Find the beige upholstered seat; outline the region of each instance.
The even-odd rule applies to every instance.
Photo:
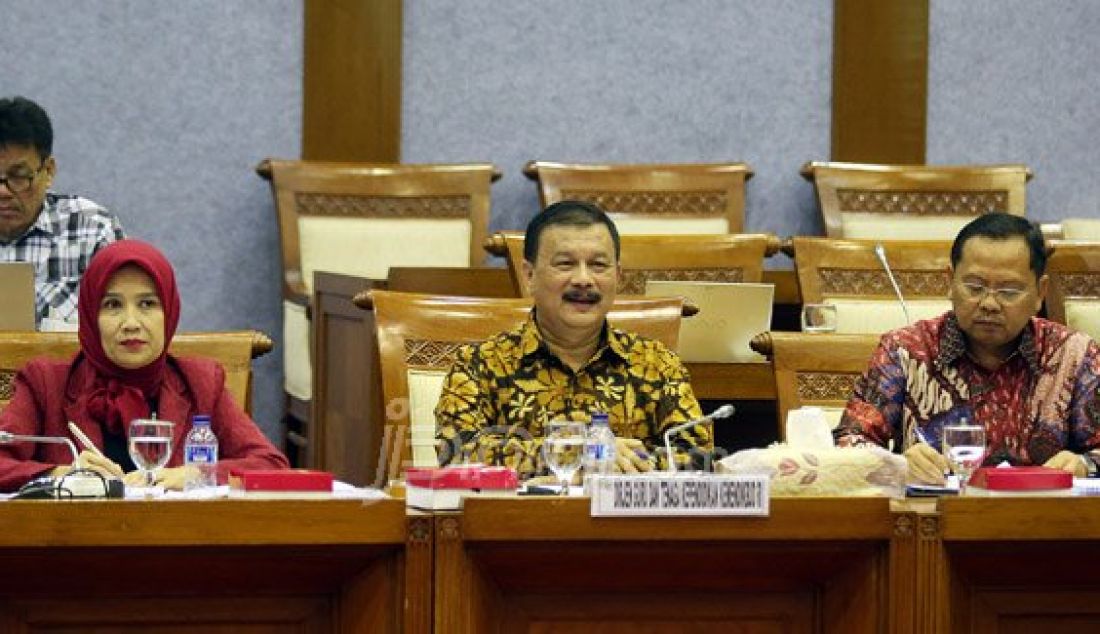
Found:
[[[1048,261],[1047,272],[1050,282],[1046,303],[1048,316],[1054,320],[1086,333],[1100,341],[1100,242],[1052,242],[1053,252]]]
[[[740,233],[744,226],[744,183],[754,174],[746,163],[698,164],[580,164],[531,161],[524,169],[524,173],[538,183],[540,198],[543,207],[561,200],[580,200],[596,203],[614,219],[621,234],[669,234]]]
[[[1096,218],[1072,217],[1063,219],[1059,224],[1060,230],[1059,238],[1069,241],[1083,241],[1100,242],[1100,219]]]
[[[527,318],[532,303],[526,299],[483,298],[431,295],[372,290],[368,304],[374,310],[382,372],[382,388],[387,411],[383,441],[390,477],[397,477],[402,464],[410,460],[415,467],[436,465],[434,411],[445,375],[461,345],[484,340],[499,332],[513,328]],[[679,298],[619,298],[608,317],[615,325],[659,340],[675,349],[683,305]],[[406,442],[406,433],[411,437],[411,447]]]
[[[851,394],[854,383],[866,369],[879,339],[878,335],[828,334],[813,334],[772,331],[758,335],[751,344],[754,350],[772,359],[777,390],[780,438],[785,439],[787,414],[791,410],[806,406],[817,406],[825,410],[831,424],[835,427]]]
[[[179,356],[194,356],[210,358],[220,363],[226,372],[227,388],[243,409],[251,415],[252,406],[251,389],[251,360],[269,352],[273,346],[271,339],[259,331],[235,331],[231,332],[193,332],[176,334],[170,347],[170,353]],[[12,399],[14,377],[27,361],[38,356],[68,360],[80,350],[76,332],[0,332],[0,409]]]
[[[699,235],[621,235],[621,255],[622,277],[618,291],[624,294],[644,294],[646,281],[659,280],[729,282],[760,282],[765,258],[779,252],[779,239],[771,234],[705,234]],[[524,234],[520,232],[496,232],[485,242],[485,249],[493,254],[507,257],[517,293],[523,296],[529,295],[522,273]]]
[[[905,317],[889,279],[875,253],[876,241],[802,237],[794,237],[791,241],[803,304],[827,303],[837,306],[837,333],[880,333],[906,325]],[[892,241],[883,244],[886,256],[914,321],[939,315],[952,308],[948,297],[950,287],[950,243],[926,241]]]
[[[491,164],[441,165],[411,165],[294,161],[267,159],[256,168],[258,173],[271,181],[280,231],[284,286],[284,369],[288,408],[307,418],[312,392],[312,367],[309,316],[314,271],[325,271],[385,280],[390,266],[474,266],[484,258],[479,248],[485,239],[490,207],[490,185],[495,173]],[[308,437],[305,429],[296,430],[295,437]]]
[[[924,166],[904,165],[881,165],[829,162],[810,162],[801,169],[802,175],[814,183],[828,236],[835,238],[894,240],[952,240],[964,224],[976,216],[993,210],[1023,216],[1026,208],[1026,183],[1031,177],[1031,171],[1023,165]]]

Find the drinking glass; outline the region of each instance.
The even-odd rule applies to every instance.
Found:
[[[984,427],[980,425],[962,424],[953,424],[943,426],[943,439],[942,446],[944,455],[953,471],[959,477],[960,493],[965,493],[967,484],[974,470],[980,466],[983,461],[986,450],[986,436]]]
[[[581,464],[586,442],[586,425],[580,422],[557,421],[546,424],[544,429],[543,452],[545,462],[561,482],[561,495],[567,495],[574,474]]]
[[[173,423],[168,421],[157,420],[135,419],[130,423],[128,445],[129,455],[137,467],[143,472],[146,486],[153,486],[155,482],[154,471],[165,466],[170,458],[172,447]]]
[[[826,333],[835,332],[837,325],[837,310],[835,305],[829,304],[804,304],[801,315],[801,324],[803,332],[812,333]]]

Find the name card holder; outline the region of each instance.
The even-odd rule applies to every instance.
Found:
[[[625,475],[589,475],[592,517],[727,516],[765,517],[769,515],[769,478],[765,475],[741,475],[698,473],[653,473]]]

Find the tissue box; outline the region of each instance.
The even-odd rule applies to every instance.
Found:
[[[898,497],[902,495],[908,468],[905,458],[876,446],[807,448],[779,444],[763,449],[751,449],[740,451],[716,463],[716,471],[720,473],[747,474],[765,474],[770,476],[771,497],[818,496],[885,496]]]
[[[493,467],[478,465],[466,465],[435,468],[411,468],[406,471],[406,502],[408,506],[426,510],[459,510],[462,506],[462,500],[464,496],[489,492],[498,493],[509,492],[514,493],[518,485],[518,476],[515,470],[505,467]]]
[[[1065,489],[1073,488],[1073,475],[1068,472],[1042,466],[1017,466],[1015,467],[984,467],[977,469],[972,475],[968,485],[989,490],[1010,491],[1019,491]]]

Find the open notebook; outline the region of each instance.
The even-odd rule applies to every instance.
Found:
[[[750,349],[749,343],[754,336],[771,328],[774,288],[772,284],[676,281],[661,281],[651,280],[646,282],[646,296],[683,296],[700,308],[698,315],[682,320],[679,341],[679,356],[686,362],[728,363],[733,362],[766,362],[765,358]]]
[[[0,298],[4,299],[0,303],[0,330],[11,331],[35,331],[35,302],[34,267],[31,263],[18,262],[16,263],[0,263]]]

